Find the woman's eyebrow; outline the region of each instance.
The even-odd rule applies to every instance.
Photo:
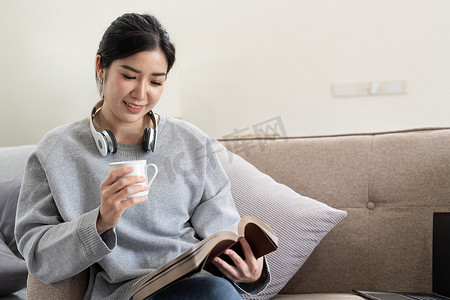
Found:
[[[142,73],[141,71],[134,68],[130,66],[126,65],[120,65],[120,67],[127,69],[131,71],[139,74]],[[166,76],[166,73],[162,72],[160,73],[152,73],[152,76]]]
[[[120,65],[121,67],[129,70],[136,73],[141,73],[141,71],[134,68],[130,66],[126,65]]]

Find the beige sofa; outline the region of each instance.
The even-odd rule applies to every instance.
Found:
[[[352,293],[352,289],[376,289],[422,291],[431,291],[431,276],[432,216],[434,211],[450,211],[450,128],[431,128],[394,132],[308,137],[231,139],[223,142],[226,147],[240,155],[263,172],[298,192],[337,208],[347,211],[348,215],[323,239],[306,262],[274,299],[361,299]],[[87,276],[85,272],[71,279],[46,287],[30,275],[27,289],[28,299],[79,299],[84,291]],[[3,153],[0,148],[0,161]]]

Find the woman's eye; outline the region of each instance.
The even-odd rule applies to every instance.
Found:
[[[159,86],[162,86],[163,85],[162,82],[151,81],[151,84]]]
[[[122,75],[125,79],[132,80],[130,79],[135,79],[135,77],[126,75]]]

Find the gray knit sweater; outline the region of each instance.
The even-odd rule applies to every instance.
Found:
[[[228,179],[214,152],[210,139],[196,127],[186,122],[162,116],[159,124],[155,152],[144,153],[139,145],[119,145],[117,153],[103,157],[98,153],[86,119],[56,128],[46,135],[28,160],[18,204],[16,227],[16,235],[19,249],[26,260],[30,272],[44,283],[53,283],[73,276],[86,268],[90,268],[90,280],[85,299],[130,299],[132,285],[137,280],[180,254],[205,237],[219,230],[228,228],[239,219],[231,194]],[[149,199],[126,210],[117,226],[99,236],[96,229],[96,223],[100,202],[100,185],[109,172],[109,162],[144,159],[158,166],[159,172],[149,190]],[[255,290],[259,290],[267,283],[263,283]]]

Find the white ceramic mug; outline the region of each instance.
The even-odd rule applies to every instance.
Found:
[[[137,160],[133,161],[129,161],[115,162],[109,164],[111,169],[112,170],[124,167],[132,167],[134,171],[122,177],[131,176],[143,176],[146,178],[146,182],[135,184],[136,185],[147,185],[150,187],[158,172],[158,167],[154,164],[145,164],[148,162],[145,160]],[[148,190],[133,194],[125,198],[124,200],[135,197],[144,196],[148,195]],[[153,175],[149,180],[148,171],[148,167],[154,167],[154,173]]]

